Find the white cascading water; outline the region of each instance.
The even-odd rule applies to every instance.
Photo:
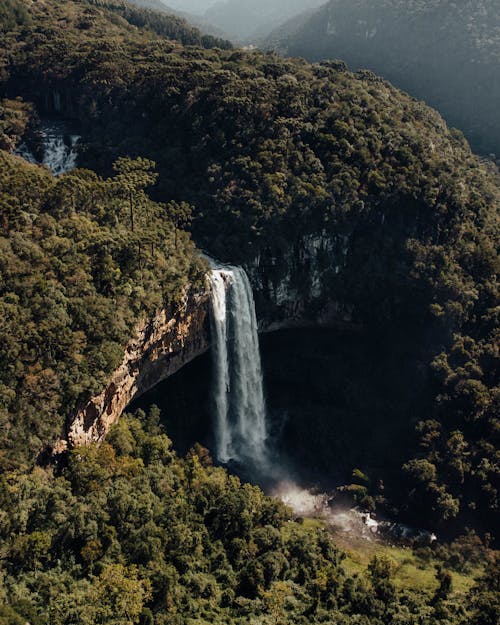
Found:
[[[42,125],[40,130],[43,153],[43,159],[40,163],[25,144],[21,144],[15,152],[29,162],[36,164],[45,164],[51,170],[54,175],[59,175],[70,171],[76,167],[77,159],[77,145],[80,137],[76,135],[68,135],[68,139],[65,142],[65,126],[61,123],[47,123]]]
[[[213,397],[217,458],[225,464],[231,460],[245,463],[262,470],[267,466],[267,427],[257,323],[252,289],[247,275],[241,267],[226,266],[213,269],[210,275],[212,313],[211,317],[213,348],[214,374]]]

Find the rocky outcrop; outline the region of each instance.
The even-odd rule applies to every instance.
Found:
[[[122,364],[113,374],[106,388],[97,396],[90,399],[77,413],[69,426],[66,438],[59,440],[52,451],[56,454],[65,451],[66,449],[102,441],[112,425],[116,423],[122,413],[129,403],[177,371],[189,362],[206,351],[209,346],[209,293],[190,293],[185,299],[183,305],[174,312],[162,310],[157,315],[140,326],[135,337],[126,347]]]
[[[10,79],[4,86],[5,94],[14,98],[21,95],[25,101],[34,102],[36,105],[38,113],[43,116],[55,116],[59,118],[78,120],[81,112],[81,105],[79,92],[67,81],[41,81],[28,79],[24,77]]]

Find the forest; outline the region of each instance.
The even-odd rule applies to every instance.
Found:
[[[467,597],[457,601],[448,571],[438,565],[434,591],[424,594],[395,588],[391,560],[374,557],[364,575],[348,575],[342,565],[344,557],[324,529],[309,530],[291,519],[289,510],[277,501],[264,496],[261,490],[228,475],[224,469],[212,467],[210,457],[204,448],[194,449],[182,460],[171,451],[171,443],[158,424],[158,411],[123,417],[102,446],[73,450],[63,474],[56,478],[38,470],[28,474],[4,473],[0,482],[2,585],[0,592],[0,622],[10,625],[33,624],[158,623],[165,624],[204,623],[232,624],[241,623],[283,624],[300,623],[416,625],[421,623],[494,625],[499,612],[494,593],[498,592],[498,561],[492,561]]]
[[[81,170],[56,179],[44,169],[26,164],[5,152],[1,152],[1,265],[2,269],[1,326],[1,415],[2,443],[0,462],[2,469],[31,466],[35,458],[63,431],[65,422],[84,399],[99,391],[122,358],[123,346],[141,318],[165,306],[174,308],[186,290],[203,284],[203,266],[187,233],[175,233],[177,216],[185,208],[174,203],[163,205],[152,202],[143,190],[156,179],[152,161],[121,159],[114,164],[116,175],[104,180],[91,171]]]
[[[181,20],[113,0],[7,1],[0,4],[0,428],[0,624],[81,624],[324,623],[352,625],[496,625],[499,616],[497,536],[499,474],[498,457],[498,323],[499,169],[474,157],[461,131],[448,128],[439,114],[365,69],[352,74],[340,60],[313,64],[257,51],[238,50],[223,41],[203,36]],[[345,566],[345,556],[322,526],[311,528],[280,503],[213,464],[208,451],[197,445],[183,458],[176,455],[156,409],[123,417],[103,445],[73,450],[59,467],[40,466],[40,459],[67,426],[77,407],[104,388],[137,324],[163,307],[174,312],[188,289],[204,290],[206,266],[197,249],[245,265],[257,256],[267,259],[271,279],[279,281],[285,251],[306,235],[344,235],[352,241],[342,272],[325,271],[319,300],[338,297],[356,324],[375,339],[408,336],[407,352],[418,362],[427,386],[413,417],[401,413],[412,436],[397,472],[368,476],[370,485],[386,479],[384,501],[363,482],[353,495],[443,530],[451,539],[438,553],[423,545],[412,557],[433,574],[425,592],[399,585],[392,561],[375,556],[364,571],[354,573]],[[82,136],[78,169],[57,177],[11,153],[22,140],[35,141],[40,114],[63,116],[78,122]],[[482,569],[461,593],[453,589],[454,572],[468,568],[464,558]],[[405,381],[395,368],[392,384],[398,389]],[[328,447],[317,451],[328,462]]]

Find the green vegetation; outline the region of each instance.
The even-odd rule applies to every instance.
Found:
[[[33,26],[2,31],[1,39],[6,90],[39,102],[50,102],[57,92],[63,111],[79,117],[86,143],[81,162],[104,174],[112,174],[112,163],[121,156],[146,157],[156,162],[160,176],[154,197],[193,204],[193,229],[196,241],[217,256],[243,264],[259,256],[266,284],[277,285],[288,270],[285,253],[293,246],[300,250],[304,236],[321,234],[336,243],[336,251],[326,260],[320,288],[323,303],[334,298],[380,344],[394,336],[407,336],[407,358],[421,363],[422,401],[400,419],[410,431],[418,423],[417,436],[407,443],[403,479],[398,473],[387,476],[394,486],[389,504],[427,525],[470,525],[492,530],[498,509],[498,321],[498,172],[477,162],[460,132],[449,131],[439,115],[367,71],[352,75],[339,63],[309,64],[263,53],[186,47],[144,29],[133,28],[114,11],[83,2],[45,0],[44,5],[28,4]],[[306,262],[295,267],[295,284],[299,293],[310,280]],[[257,292],[262,314],[274,305]],[[394,387],[405,383],[395,370]],[[369,476],[375,485],[381,475]]]
[[[0,468],[28,463],[62,432],[65,421],[80,403],[102,389],[111,373],[122,360],[124,348],[139,321],[164,306],[174,307],[185,290],[200,284],[203,267],[186,233],[179,232],[168,216],[174,207],[153,203],[143,190],[157,178],[152,169],[154,164],[144,159],[116,161],[116,175],[104,181],[91,171],[78,170],[56,179],[45,169],[25,164],[21,159],[0,151],[0,222],[2,226],[0,245],[1,290],[0,295],[0,429],[1,433]]]
[[[30,22],[28,12],[20,0],[3,0],[0,4],[0,23],[6,27],[4,28],[11,29],[19,25],[24,25]]]
[[[500,90],[498,71],[500,60],[500,6],[497,0],[475,0],[470,2],[446,0],[331,0],[313,14],[291,22],[270,35],[264,46],[279,49],[290,56],[301,56],[311,61],[323,59],[341,59],[354,69],[367,68],[381,75],[416,97],[437,108],[452,125],[463,130],[474,148],[483,153],[494,152],[500,158],[500,132],[497,121]]]
[[[422,522],[461,532],[467,523],[481,532],[494,531],[498,505],[498,172],[477,162],[460,132],[449,131],[439,115],[368,72],[350,74],[341,63],[308,64],[258,52],[222,49],[223,43],[203,39],[177,20],[109,0],[7,2],[0,31],[0,146],[13,150],[35,114],[30,102],[41,112],[77,117],[83,134],[80,162],[87,167],[58,177],[0,151],[0,467],[0,623],[188,625],[216,624],[447,625],[495,625],[498,620],[498,561],[469,537],[442,553],[417,552],[406,565],[401,553],[377,553],[367,562],[345,561],[324,529],[293,523],[286,508],[216,467],[199,446],[181,461],[158,425],[158,412],[123,419],[103,446],[72,450],[60,476],[33,467],[35,456],[60,433],[78,405],[103,388],[140,320],[165,306],[174,309],[187,288],[202,288],[204,267],[186,230],[192,224],[195,241],[221,258],[249,264],[259,256],[265,284],[278,285],[287,271],[286,251],[314,235],[332,241],[335,249],[325,261],[316,307],[334,300],[377,346],[405,335],[404,352],[418,367],[423,399],[399,416],[408,436],[402,472],[393,470],[382,495],[379,476],[359,464],[349,488],[367,505],[380,504]],[[387,401],[394,405],[410,376],[393,365]],[[417,565],[441,564],[435,576],[426,571],[419,589],[407,587]],[[300,296],[310,278],[306,260],[297,266],[294,287]],[[258,292],[261,312],[275,314],[274,303]],[[487,560],[466,570],[464,552]],[[469,577],[485,564],[485,572],[472,587]],[[324,441],[318,450],[324,463],[331,450]]]
[[[199,46],[206,48],[218,47],[224,49],[231,49],[232,45],[229,41],[203,34],[196,28],[191,27],[183,18],[146,7],[131,6],[128,2],[117,0],[85,0],[90,4],[107,9],[116,13],[125,19],[131,25],[144,29],[148,29],[160,36],[179,41],[184,45]]]
[[[373,557],[388,559],[391,563],[394,575],[394,585],[401,591],[409,589],[421,592],[435,592],[439,586],[439,582],[436,578],[436,567],[442,566],[442,559],[436,556],[436,552],[429,549],[430,554],[422,555],[408,547],[386,545],[383,541],[377,542],[369,542],[363,539],[350,538],[340,534],[334,534],[334,540],[336,545],[345,551],[346,557],[344,564],[345,570],[351,574],[361,573],[366,569]],[[483,574],[483,566],[487,561],[487,557],[480,562],[470,567],[466,572],[453,569],[448,565],[447,569],[452,578],[453,593],[456,599],[463,598],[470,591],[474,584],[474,579]]]
[[[34,108],[20,99],[14,100],[0,100],[0,150],[13,150],[19,143],[22,137],[26,135],[29,131],[31,126],[35,124],[34,113]]]
[[[375,554],[355,575],[343,569],[344,557],[321,525],[309,523],[302,525],[290,521],[288,510],[281,504],[264,496],[258,488],[240,482],[221,468],[213,468],[206,450],[197,447],[182,461],[171,450],[171,443],[158,426],[158,410],[125,417],[112,431],[105,445],[73,450],[61,477],[54,477],[39,469],[28,474],[6,473],[0,480],[0,536],[2,588],[0,592],[0,621],[12,625],[27,621],[34,625],[105,624],[203,624],[310,625],[318,623],[350,625],[416,625],[421,623],[447,625],[494,625],[498,610],[493,602],[498,564],[491,560],[487,576],[471,588],[455,592],[449,584],[450,574],[440,569],[435,580],[416,590],[399,584],[392,561],[383,554]]]

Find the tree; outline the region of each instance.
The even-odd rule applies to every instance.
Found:
[[[291,590],[287,582],[281,581],[273,583],[269,589],[263,593],[264,602],[269,613],[272,617],[274,625],[279,625],[286,622],[285,617],[285,606],[287,597],[291,595]]]
[[[178,202],[169,202],[166,206],[166,211],[168,218],[174,223],[174,245],[177,250],[177,234],[178,230],[185,230],[191,225],[193,217],[193,208],[188,203],[184,202],[176,203]]]
[[[471,625],[497,625],[500,621],[500,556],[497,552],[488,563],[484,573],[472,589],[469,596],[472,606],[472,617],[470,621]]]
[[[436,565],[436,578],[439,583],[438,589],[436,590],[433,601],[435,602],[440,601],[446,600],[452,592],[453,583],[453,579],[451,573],[445,570],[441,565]]]
[[[99,622],[109,625],[129,625],[138,623],[146,601],[150,596],[150,584],[146,581],[141,581],[138,577],[136,568],[131,567],[127,568],[120,564],[111,564],[106,566],[95,581],[89,598],[97,608]]]
[[[114,161],[113,168],[116,174],[111,180],[112,189],[128,202],[131,232],[134,232],[136,225],[136,213],[147,204],[147,200],[144,190],[155,183],[158,177],[154,170],[156,166],[154,162],[148,159],[140,157],[133,159],[122,157]]]
[[[0,604],[0,625],[26,625],[26,619],[24,619],[11,608],[11,607]]]
[[[381,600],[386,604],[394,600],[396,595],[396,590],[392,579],[394,572],[394,563],[388,558],[384,556],[380,556],[374,555],[368,566],[368,570],[370,578],[377,596]]]

